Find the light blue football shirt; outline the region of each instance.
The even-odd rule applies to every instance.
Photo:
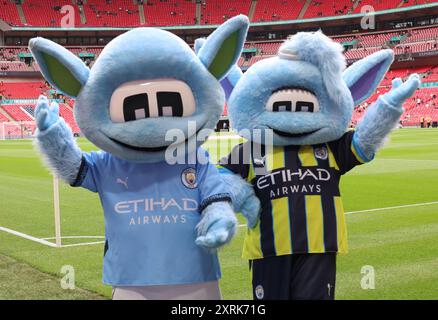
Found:
[[[185,165],[180,164],[170,165],[165,162],[155,163],[134,163],[117,158],[106,152],[99,152],[84,153],[82,165],[76,186],[81,186],[99,194],[104,211],[106,244],[103,268],[103,282],[109,285],[122,286],[134,286],[187,284],[218,280],[221,274],[217,255],[211,253],[195,244],[197,234],[195,228],[201,218],[201,208],[215,201],[230,200],[216,168],[212,163],[203,164]]]

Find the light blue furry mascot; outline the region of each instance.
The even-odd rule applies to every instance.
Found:
[[[35,38],[30,41],[29,47],[47,81],[58,90],[77,100],[74,111],[76,121],[83,135],[103,151],[84,153],[77,145],[70,129],[58,114],[58,105],[49,103],[45,97],[40,97],[36,110],[37,133],[36,143],[52,171],[72,186],[85,188],[98,193],[104,210],[106,241],[103,268],[103,282],[114,287],[113,299],[220,299],[218,283],[220,272],[218,258],[215,249],[229,242],[235,231],[236,221],[230,202],[230,198],[215,165],[209,162],[207,152],[199,147],[206,139],[220,117],[225,100],[224,92],[219,82],[236,62],[240,56],[248,27],[248,19],[244,16],[237,16],[223,24],[208,37],[202,49],[196,55],[182,39],[167,31],[151,28],[137,28],[115,38],[104,49],[91,70],[77,57],[63,47],[43,38]]]
[[[345,219],[339,187],[340,177],[356,166],[372,160],[376,151],[386,137],[397,124],[403,111],[402,103],[413,94],[420,84],[418,74],[411,75],[404,84],[401,79],[395,79],[389,92],[381,96],[367,111],[355,130],[347,131],[354,107],[366,100],[375,90],[393,61],[393,51],[383,50],[358,61],[347,68],[342,46],[332,41],[321,32],[309,33],[299,33],[293,36],[280,47],[277,55],[254,64],[244,75],[236,66],[222,82],[223,87],[231,92],[228,103],[231,124],[248,142],[236,146],[228,157],[221,160],[221,171],[230,188],[235,208],[246,216],[249,226],[244,243],[243,256],[251,261],[253,293],[255,299],[334,299],[334,292],[336,269],[336,254],[348,251]]]

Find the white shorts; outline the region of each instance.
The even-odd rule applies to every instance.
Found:
[[[213,281],[211,282],[207,282],[194,284],[178,285],[145,286],[119,286],[113,287],[113,294],[112,299],[115,300],[221,300],[221,295],[218,281]]]

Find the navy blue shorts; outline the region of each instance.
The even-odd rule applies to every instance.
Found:
[[[334,300],[336,275],[336,253],[323,253],[321,254],[298,254],[270,257],[250,261],[250,266],[252,273],[253,296],[255,300]]]

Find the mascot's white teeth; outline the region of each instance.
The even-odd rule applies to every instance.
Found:
[[[319,103],[317,97],[311,92],[307,90],[299,88],[284,88],[276,91],[271,95],[265,107],[267,111],[276,112],[319,112]]]

